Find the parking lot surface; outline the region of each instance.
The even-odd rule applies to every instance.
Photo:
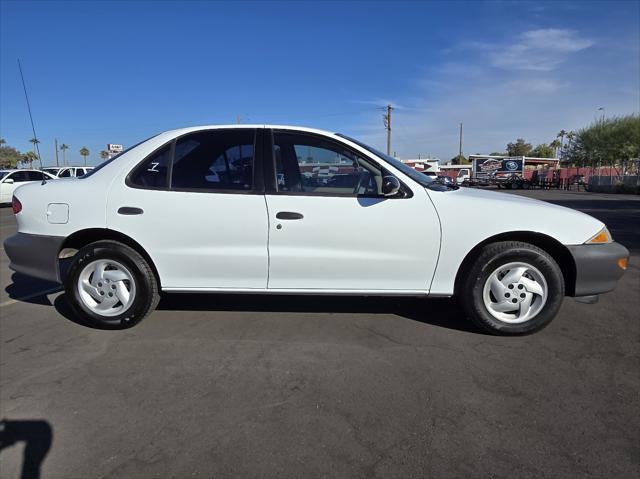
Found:
[[[224,295],[166,295],[157,311],[135,328],[124,331],[100,331],[78,324],[68,311],[63,294],[54,285],[11,273],[3,250],[0,259],[0,413],[6,428],[0,435],[0,477],[19,477],[26,441],[32,448],[24,461],[32,471],[40,468],[43,478],[330,477],[519,477],[640,477],[640,197],[555,191],[518,192],[587,212],[608,223],[614,237],[632,251],[629,270],[615,291],[602,296],[598,304],[588,305],[566,298],[559,316],[545,330],[527,337],[504,338],[485,335],[465,320],[452,300]],[[13,234],[17,228],[9,208],[0,209],[0,238]]]

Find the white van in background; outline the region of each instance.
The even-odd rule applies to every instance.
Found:
[[[54,176],[59,178],[70,177],[77,177],[82,176],[95,167],[88,166],[79,167],[71,166],[66,167],[46,167],[42,170]]]

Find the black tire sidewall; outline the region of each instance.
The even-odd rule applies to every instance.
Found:
[[[493,334],[514,335],[528,334],[539,330],[547,326],[556,315],[564,299],[564,282],[561,270],[557,264],[547,253],[532,245],[517,242],[517,246],[505,244],[501,249],[499,243],[485,249],[471,268],[466,282],[464,304],[465,309],[473,321],[484,330]],[[483,296],[484,286],[490,274],[501,266],[512,262],[524,262],[538,269],[547,283],[547,300],[542,310],[532,319],[520,324],[511,324],[498,320],[489,313],[484,303]]]
[[[104,329],[121,329],[130,327],[138,323],[145,315],[149,308],[149,304],[154,293],[153,278],[147,273],[149,269],[144,259],[135,250],[116,242],[108,242],[104,241],[91,244],[83,248],[76,253],[65,280],[65,292],[70,305],[76,314],[94,326]],[[102,259],[117,261],[126,267],[132,274],[135,282],[136,293],[133,304],[124,312],[116,316],[102,316],[92,311],[85,306],[79,295],[77,284],[79,276],[84,268],[93,261]]]

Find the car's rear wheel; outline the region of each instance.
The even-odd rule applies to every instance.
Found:
[[[476,259],[467,271],[458,291],[458,296],[468,317],[484,330],[493,334],[511,335],[532,333],[543,328],[556,316],[564,297],[564,280],[559,266],[549,254],[537,247],[528,243],[507,241],[489,244],[483,247]]]
[[[80,318],[99,328],[110,329],[121,329],[130,327],[138,323],[155,308],[159,300],[158,284],[155,276],[147,261],[135,250],[121,243],[114,241],[99,241],[88,245],[79,250],[74,257],[65,280],[65,291],[71,307]]]

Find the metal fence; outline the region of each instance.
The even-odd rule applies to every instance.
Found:
[[[640,194],[640,176],[636,175],[632,176],[626,175],[628,176],[590,176],[587,187],[588,191],[611,193],[625,193]]]

